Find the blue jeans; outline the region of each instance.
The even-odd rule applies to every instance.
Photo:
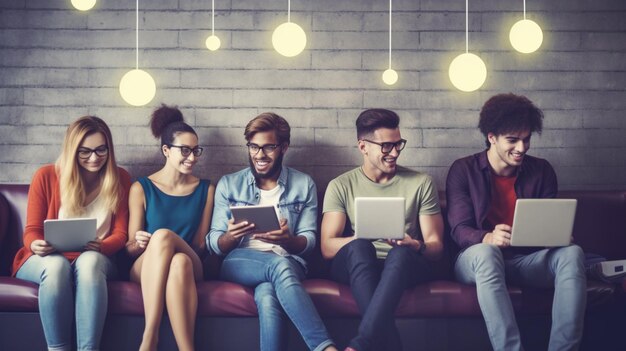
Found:
[[[390,250],[386,259],[382,260],[377,259],[375,248],[370,241],[362,239],[356,239],[343,246],[334,258],[331,267],[331,277],[335,280],[350,286],[362,317],[357,336],[350,341],[350,346],[358,350],[401,350],[402,346],[399,334],[395,324],[395,311],[405,289],[409,288],[430,279],[431,275],[431,267],[429,261],[418,253],[406,247],[395,247]]]
[[[258,307],[261,341],[261,350],[285,350],[285,322],[283,310],[291,320],[302,336],[305,343],[312,350],[322,350],[333,344],[320,317],[309,295],[301,285],[301,281],[305,275],[302,265],[290,257],[283,257],[271,252],[264,252],[252,249],[241,248],[232,250],[223,261],[220,275],[222,279],[230,281],[255,288],[255,301]]]
[[[516,285],[555,289],[553,301],[551,334],[548,350],[577,350],[581,341],[586,300],[586,279],[584,265],[584,255],[581,248],[575,245],[565,247],[540,250],[527,255],[517,255],[510,259],[504,259],[501,250],[493,245],[481,243],[469,247],[459,255],[455,265],[455,273],[458,280],[464,283],[476,285],[478,301],[486,324],[493,350],[522,350],[519,331],[511,301],[506,286],[507,281]]]
[[[54,253],[43,257],[36,255],[31,256],[18,270],[16,277],[39,284],[38,300],[40,316],[49,350],[71,350],[73,314],[75,310],[77,345],[77,350],[98,350],[107,311],[107,279],[113,275],[115,270],[114,266],[106,255],[93,251],[85,251],[72,263],[60,254]],[[74,288],[77,296],[74,302]]]

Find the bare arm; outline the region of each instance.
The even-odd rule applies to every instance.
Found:
[[[343,246],[355,239],[355,235],[348,237],[341,237],[346,224],[346,217],[345,213],[339,212],[327,212],[323,214],[323,218],[321,226],[321,249],[323,257],[327,259],[332,259]]]
[[[202,215],[201,220],[196,233],[195,233],[193,241],[194,245],[194,248],[197,248],[201,253],[206,251],[205,237],[209,231],[212,215],[215,191],[215,187],[212,183],[208,188],[206,203]]]
[[[139,232],[143,233],[143,226],[145,219],[145,197],[143,189],[139,182],[134,182],[130,188],[129,197],[129,216],[128,239],[126,246],[126,250],[131,257],[137,257],[142,254],[145,249],[145,245],[140,245],[146,238],[141,233],[137,239],[136,237]]]
[[[424,256],[431,260],[437,260],[441,258],[443,247],[443,236],[444,226],[443,219],[440,213],[432,215],[419,215],[419,223],[426,248],[423,252]]]

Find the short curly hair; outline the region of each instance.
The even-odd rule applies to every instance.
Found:
[[[513,132],[525,131],[536,132],[541,135],[543,124],[544,113],[537,107],[525,96],[510,93],[495,95],[486,101],[481,110],[479,122],[478,126],[481,132],[485,137],[485,142],[488,149],[491,146],[487,136],[490,132],[496,135],[501,135]]]

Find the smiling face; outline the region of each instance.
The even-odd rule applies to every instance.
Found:
[[[163,154],[166,156],[167,164],[174,168],[182,174],[191,174],[193,166],[199,161],[192,151],[188,156],[182,156],[182,149],[179,147],[169,147],[165,145],[162,146]],[[177,135],[173,140],[172,145],[179,146],[185,146],[191,149],[193,149],[198,146],[198,138],[194,133],[184,132]]]
[[[77,156],[78,163],[82,170],[93,173],[99,172],[106,163],[108,159],[108,152],[103,151],[108,149],[108,147],[105,136],[102,133],[98,132],[86,136],[81,143],[77,150]],[[89,156],[86,158],[82,158],[81,155],[87,155],[89,152]]]
[[[496,136],[492,133],[488,133],[488,139],[491,143],[488,152],[488,158],[491,166],[495,173],[499,175],[509,175],[518,167],[522,164],[525,154],[530,149],[531,132],[527,130],[525,131],[508,133]]]
[[[286,144],[282,144],[272,152],[265,152],[263,149],[259,149],[257,153],[251,152],[249,150],[249,162],[252,171],[256,179],[272,179],[276,180],[282,168],[282,163],[283,157],[286,152],[288,147]],[[268,131],[255,133],[253,137],[249,139],[248,143],[262,147],[266,145],[279,144],[279,141],[274,131]]]
[[[399,157],[400,153],[395,147],[388,154],[382,153],[381,146],[371,142],[382,143],[396,143],[402,140],[399,128],[392,129],[386,128],[378,128],[365,139],[371,140],[372,142],[361,140],[359,142],[359,149],[364,157],[364,163],[363,165],[366,173],[372,172],[377,179],[380,175],[381,176],[390,178],[394,176],[397,168],[397,160]]]

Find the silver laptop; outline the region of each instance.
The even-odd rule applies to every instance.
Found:
[[[401,197],[355,197],[355,234],[357,238],[370,239],[402,239],[404,236],[405,220],[405,198]]]
[[[570,245],[574,222],[577,204],[577,199],[518,199],[515,208],[512,230],[511,246],[530,246],[549,247],[566,246]]]
[[[88,242],[96,239],[97,223],[96,218],[77,218],[73,219],[66,219],[44,220],[44,239],[57,250],[61,252],[83,251],[84,247]]]

